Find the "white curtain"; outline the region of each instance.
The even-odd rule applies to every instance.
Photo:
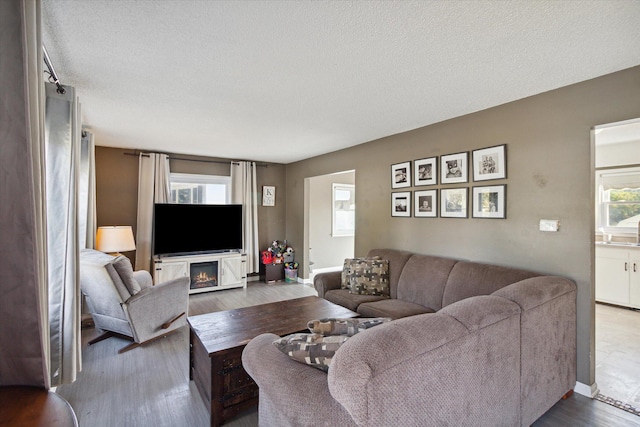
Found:
[[[74,381],[81,362],[80,343],[80,308],[81,298],[79,280],[79,236],[78,193],[79,187],[78,183],[81,139],[80,106],[73,87],[65,86],[66,94],[57,93],[55,84],[46,83],[45,126],[46,176],[47,251],[48,265],[51,384],[55,386]]]
[[[247,274],[259,272],[259,256],[258,227],[258,211],[256,176],[256,166],[255,162],[242,162],[231,162],[232,194],[231,200],[233,204],[243,204],[243,240],[244,244],[243,248],[247,255]]]
[[[155,203],[170,203],[170,167],[168,155],[155,153],[141,153],[139,159],[138,200],[136,235],[136,256],[135,269],[151,271],[153,210]]]
[[[94,248],[97,228],[96,216],[95,175],[95,147],[93,134],[83,129],[80,150],[78,199],[78,220],[79,248]]]
[[[2,33],[0,40],[0,74],[5,82],[0,97],[0,133],[2,137],[0,152],[0,275],[0,312],[2,316],[0,327],[0,386],[19,384],[50,388],[49,376],[47,300],[46,245],[44,191],[44,136],[42,48],[40,10],[40,2],[25,1],[0,1],[0,26]]]

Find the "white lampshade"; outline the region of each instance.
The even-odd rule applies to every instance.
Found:
[[[96,249],[99,251],[109,253],[117,253],[121,252],[132,251],[136,249],[132,230],[132,226],[104,226],[98,228],[96,238]]]

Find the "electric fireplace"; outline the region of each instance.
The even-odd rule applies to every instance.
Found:
[[[220,286],[218,275],[219,270],[218,267],[218,260],[214,261],[194,263],[190,263],[190,290],[198,290]]]

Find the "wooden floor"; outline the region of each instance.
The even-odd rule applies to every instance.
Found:
[[[118,338],[111,338],[91,346],[86,343],[98,334],[94,329],[83,329],[83,370],[73,384],[58,387],[57,392],[67,400],[74,409],[81,427],[118,427],[122,426],[151,427],[204,427],[209,425],[208,412],[193,383],[188,380],[188,327],[184,327],[163,339],[120,355],[116,352],[129,342]],[[311,295],[316,295],[315,290],[306,285],[280,283],[269,285],[259,282],[250,282],[247,289],[236,289],[190,295],[190,315],[194,315]],[[640,417],[631,414],[604,403],[575,394],[570,399],[560,402],[536,422],[533,426],[640,426]],[[232,427],[254,427],[258,425],[257,410],[250,410],[225,425]]]
[[[596,382],[601,394],[634,406],[636,408],[640,407],[640,342],[640,311],[603,304],[596,304],[596,364],[595,368]]]

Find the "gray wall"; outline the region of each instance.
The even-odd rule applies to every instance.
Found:
[[[640,117],[640,66],[408,132],[373,141],[348,149],[287,165],[287,238],[293,246],[303,243],[304,178],[350,169],[356,169],[356,256],[364,255],[372,248],[395,248],[517,267],[571,278],[578,284],[578,381],[588,385],[594,383],[594,366],[590,358],[594,353],[594,307],[593,303],[594,251],[594,208],[593,187],[594,165],[591,131],[592,126]],[[508,178],[491,183],[507,183],[507,220],[460,219],[394,218],[390,216],[391,181],[390,164],[482,148],[507,143]],[[560,219],[560,231],[556,233],[538,232],[538,221],[542,219]]]

